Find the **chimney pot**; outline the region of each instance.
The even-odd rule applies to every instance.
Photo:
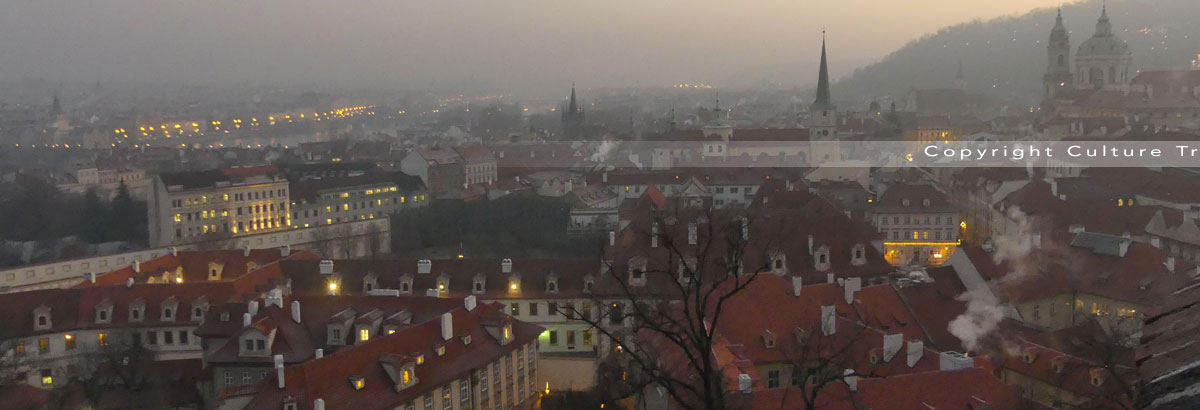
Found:
[[[317,359],[323,358],[323,349],[321,348],[316,348],[314,354],[314,358]]]
[[[915,339],[908,341],[906,354],[907,358],[907,362],[906,363],[910,368],[915,366],[921,359],[924,351],[923,345],[923,341]]]
[[[752,393],[752,379],[750,375],[742,373],[738,377],[738,389],[743,393]]]
[[[823,305],[821,308],[821,327],[822,333],[827,337],[836,333],[836,309],[834,305]]]
[[[793,295],[799,297],[802,290],[802,276],[792,276],[792,281]]]
[[[472,311],[476,308],[477,302],[475,295],[469,295],[464,298],[464,306],[467,311]]]
[[[251,323],[252,319],[252,315],[248,312],[243,314],[243,327],[249,327]]]
[[[273,356],[274,366],[277,371],[277,384],[279,389],[285,388],[285,384],[284,359],[282,354],[278,354]]]
[[[861,290],[861,277],[854,277],[852,278],[847,278],[844,283],[844,291],[845,299],[847,304],[853,304],[854,296],[857,291]]]
[[[134,282],[134,278],[131,277],[126,279],[126,287],[128,288],[132,287],[135,281]]]
[[[255,316],[258,314],[258,310],[259,306],[258,301],[254,300],[248,302],[248,311],[247,311],[251,316]]]
[[[251,252],[251,249],[248,245],[243,248],[243,256],[245,257],[249,257]]]

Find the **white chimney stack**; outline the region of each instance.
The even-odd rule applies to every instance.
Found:
[[[884,362],[890,362],[895,355],[896,355],[904,344],[903,333],[896,333],[894,334],[885,334],[883,337],[883,358]]]
[[[333,273],[334,268],[334,264],[333,260],[326,259],[319,262],[319,270],[320,274],[325,275],[329,275]]]
[[[752,393],[752,379],[750,375],[742,373],[738,375],[738,388],[740,392],[745,393]]]
[[[467,311],[472,311],[476,308],[477,302],[475,295],[469,295],[464,298],[464,306]]]
[[[811,234],[807,236],[807,244],[808,254],[811,255],[813,254],[814,238]]]
[[[851,392],[857,392],[857,386],[858,378],[853,369],[845,369],[843,375],[844,373],[843,381],[847,384],[848,388]]]
[[[448,312],[442,315],[441,320],[441,333],[444,340],[447,341],[451,340],[453,337],[453,315]]]
[[[513,263],[512,259],[507,258],[503,258],[501,262],[501,267],[502,273],[511,273],[512,271],[512,267]]]
[[[248,313],[243,313],[243,328],[248,327],[249,327],[252,321],[252,316],[251,314],[247,312]]]
[[[615,231],[611,231],[608,233],[609,241],[609,245],[610,247],[615,246],[615,242],[616,236]]]
[[[281,257],[287,257],[289,256],[291,252],[290,245],[284,245],[284,246],[280,248],[280,253]]]
[[[87,274],[87,278],[90,283],[95,283],[96,281],[96,276],[94,272],[88,272]]]
[[[293,301],[291,304],[291,312],[292,320],[298,324],[302,322],[301,318],[300,301]]]
[[[1176,258],[1173,256],[1168,256],[1166,259],[1165,263],[1166,269],[1170,272],[1175,272],[1176,264]]]
[[[821,327],[822,333],[826,336],[834,335],[836,331],[836,308],[832,305],[823,305],[821,308]]]
[[[178,256],[178,248],[173,246],[169,248],[172,256]]]
[[[325,403],[323,399],[318,398],[314,400],[313,405],[313,410],[325,410]]]
[[[259,306],[258,301],[254,300],[248,302],[248,309],[247,311],[252,317],[257,315]]]
[[[845,299],[847,304],[852,304],[853,302],[855,293],[861,290],[861,277],[854,277],[852,278],[847,278],[843,284]]]
[[[608,181],[608,174],[609,173],[605,172],[603,173],[602,174],[602,182],[607,183]]]
[[[966,369],[974,367],[974,359],[957,352],[949,351],[945,352],[941,352],[939,356],[939,370],[944,371],[948,371]]]
[[[658,236],[659,228],[658,223],[654,222],[652,225],[651,240],[651,248],[657,248],[659,243],[659,234]]]
[[[835,274],[833,273],[827,273],[826,275],[827,283],[829,283],[830,284],[835,282]]]
[[[249,257],[251,252],[251,249],[248,245],[243,248],[243,256],[245,257]]]
[[[792,276],[792,281],[793,295],[799,297],[802,289],[802,276]]]
[[[127,288],[129,288],[133,286],[134,282],[134,278],[130,277],[131,278],[127,278],[125,283]]]
[[[140,261],[136,260],[134,260],[132,264],[132,270],[136,273],[140,273]]]
[[[277,372],[277,384],[279,389],[285,388],[285,383],[284,360],[283,355],[278,354],[273,356],[274,366]]]
[[[417,261],[417,274],[428,274],[431,272],[432,264],[431,260],[426,259],[422,259]]]
[[[907,364],[910,368],[915,366],[919,362],[922,357],[924,349],[923,346],[923,341],[915,339],[908,341],[906,354],[907,356]]]
[[[314,354],[314,358],[317,359],[323,358],[323,349],[321,348],[316,348]]]

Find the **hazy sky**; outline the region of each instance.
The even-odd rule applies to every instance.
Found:
[[[561,89],[576,80],[581,87],[671,84],[677,82],[705,82],[723,86],[780,84],[786,86],[811,84],[822,26],[827,29],[834,75],[879,58],[912,39],[954,23],[1020,13],[1060,3],[1053,0],[555,0],[55,0],[0,0],[0,81],[35,76],[52,81],[128,81],[263,84],[309,83],[319,87],[362,85],[402,88],[472,88],[479,85],[507,88]]]

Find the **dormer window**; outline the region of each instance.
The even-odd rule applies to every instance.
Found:
[[[364,326],[360,326],[357,330],[357,338],[358,342],[365,342],[369,341],[371,334],[370,329]]]
[[[512,328],[511,324],[507,324],[504,326],[503,335],[503,339],[504,339],[502,344],[507,344],[512,338],[513,337]]]
[[[510,292],[520,292],[521,288],[520,283],[520,276],[515,274],[511,276],[510,275],[508,288]]]
[[[129,310],[129,319],[132,321],[139,322],[144,320],[145,308],[145,302],[139,299],[130,305]]]
[[[796,327],[793,331],[793,335],[796,343],[798,346],[802,346],[806,344],[807,340],[807,333],[804,329],[800,327]]]
[[[910,201],[907,199],[903,199],[902,202],[902,206],[906,206],[904,207],[910,206]]]
[[[35,318],[34,323],[34,330],[44,330],[52,328],[51,315],[51,308],[43,305],[35,309],[33,313]]]
[[[638,256],[630,259],[628,269],[628,280],[630,285],[637,286],[645,285],[646,279],[646,270],[647,258],[640,256]]]
[[[546,288],[547,293],[556,293],[558,290],[558,283],[557,278],[553,276],[547,279]]]
[[[406,274],[400,277],[400,292],[408,294],[412,292],[413,275]]]
[[[928,199],[923,199],[922,202],[922,206],[924,207],[928,207],[931,205],[931,201]]]
[[[365,378],[360,375],[350,375],[349,380],[351,387],[355,390],[362,390],[365,386]]]
[[[112,316],[113,304],[110,300],[106,298],[99,303],[96,308],[96,323],[110,323]]]
[[[1027,349],[1024,353],[1022,358],[1024,362],[1030,364],[1036,361],[1038,355],[1035,349]]]
[[[851,254],[851,264],[857,266],[862,265],[866,263],[865,256],[865,246],[862,244],[857,244],[852,247]]]
[[[378,287],[378,279],[376,275],[372,272],[366,275],[363,280],[363,292],[365,293],[374,290]]]
[[[584,278],[583,291],[585,293],[591,293],[592,291],[593,286],[594,282],[594,278],[590,275]]]
[[[161,319],[159,320],[166,321],[174,321],[176,315],[178,302],[174,297],[170,297],[162,303]]]
[[[438,357],[444,356],[446,352],[446,348],[445,345],[437,345],[435,348],[436,353]]]
[[[202,321],[209,307],[206,297],[202,296],[196,300],[192,302],[192,312],[191,321]]]
[[[822,246],[815,251],[813,256],[814,258],[814,268],[819,271],[827,271],[830,267],[830,261],[829,257],[830,251],[827,246]]]
[[[269,347],[268,340],[271,336],[255,328],[249,328],[241,337],[241,342],[239,355],[244,356],[267,356],[269,353]]]
[[[441,273],[437,278],[436,284],[436,288],[439,293],[443,293],[448,292],[449,288],[449,277],[446,273]]]
[[[776,347],[776,342],[775,335],[769,330],[765,330],[762,335],[762,338],[765,348],[772,349]]]

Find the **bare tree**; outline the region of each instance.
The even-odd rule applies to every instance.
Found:
[[[762,273],[768,271],[784,224],[760,228],[761,239],[751,242],[748,233],[751,217],[715,212],[708,207],[677,203],[668,210],[646,217],[630,226],[625,233],[650,241],[649,247],[615,248],[607,249],[591,304],[604,307],[593,315],[590,309],[572,305],[563,307],[569,317],[587,323],[613,345],[614,351],[625,353],[609,362],[621,367],[622,390],[634,390],[648,386],[658,386],[680,407],[691,410],[731,408],[727,400],[728,389],[720,363],[712,353],[718,342],[717,330],[725,318],[723,313],[732,298],[747,287]]]

